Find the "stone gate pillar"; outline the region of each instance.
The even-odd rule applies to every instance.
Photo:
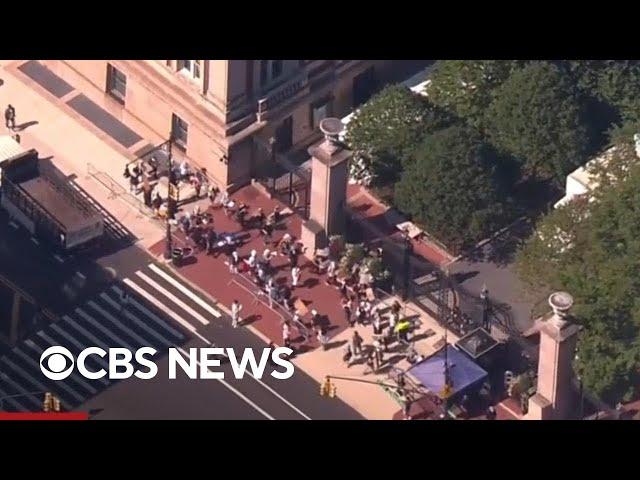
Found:
[[[320,143],[309,148],[309,152],[312,157],[312,170],[310,208],[310,219],[302,224],[301,242],[307,249],[307,255],[311,256],[316,248],[325,248],[328,244],[328,238],[332,235],[343,234],[345,227],[345,210],[348,175],[348,161],[351,157],[351,151],[347,149],[339,142],[338,137],[343,128],[342,122],[335,118],[326,118],[320,124],[320,129],[325,135],[325,139]]]
[[[573,404],[575,400],[572,389],[573,370],[572,366],[579,327],[570,321],[568,312],[574,302],[571,295],[565,292],[556,292],[550,296],[549,303],[553,310],[553,314],[548,320],[540,322],[537,327],[540,333],[540,339],[537,392],[529,401],[529,408],[526,419],[539,420],[558,420],[570,418]]]

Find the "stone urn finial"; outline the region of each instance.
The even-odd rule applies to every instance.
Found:
[[[554,313],[552,321],[557,327],[562,328],[568,323],[567,315],[573,304],[574,300],[571,294],[564,292],[556,292],[551,294],[548,301]]]
[[[325,140],[333,146],[337,146],[339,139],[339,134],[344,130],[344,125],[340,119],[331,117],[322,120],[319,125],[319,128],[324,135],[325,136]]]

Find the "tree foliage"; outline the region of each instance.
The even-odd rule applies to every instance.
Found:
[[[411,216],[444,243],[455,249],[477,242],[502,225],[509,212],[506,195],[498,174],[492,150],[483,143],[479,134],[467,126],[456,125],[427,136],[414,154],[414,160],[405,171],[396,187],[396,202],[400,209]]]
[[[538,234],[529,239],[517,257],[517,270],[526,282],[547,285],[548,289],[570,291],[576,300],[574,313],[585,328],[580,336],[578,357],[576,368],[586,387],[604,399],[613,402],[629,399],[637,388],[640,377],[640,220],[640,166],[633,150],[628,146],[620,146],[604,167],[591,170],[598,180],[599,186],[593,193],[548,215],[539,226]],[[564,249],[553,243],[552,233],[564,232],[570,239],[571,247]]]
[[[574,88],[568,76],[563,74],[555,65],[545,62],[533,62],[515,72],[495,91],[495,98],[487,113],[487,127],[493,144],[500,149],[514,156],[521,164],[525,174],[543,178],[555,178],[559,183],[563,181],[566,174],[585,162],[591,146],[591,141]]]
[[[353,151],[352,174],[360,180],[370,175],[364,183],[385,184],[398,180],[404,160],[409,157],[411,152],[427,133],[449,125],[452,119],[441,110],[433,105],[423,96],[415,93],[402,85],[394,85],[385,88],[371,99],[357,111],[347,126],[345,140]]]
[[[463,119],[476,128],[482,128],[486,110],[493,100],[495,89],[503,83],[515,69],[519,67],[522,62],[505,60],[443,60],[437,62],[430,77],[431,81],[426,89],[429,99],[435,104]]]

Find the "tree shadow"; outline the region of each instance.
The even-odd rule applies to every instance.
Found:
[[[451,276],[451,279],[457,284],[463,283],[467,280],[475,277],[479,274],[479,270],[474,270],[472,271],[462,272],[456,273]]]

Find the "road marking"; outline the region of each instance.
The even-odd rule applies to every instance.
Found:
[[[91,356],[91,360],[94,360],[101,367],[106,370],[110,369],[108,365],[103,359],[103,358],[96,355]],[[86,348],[81,344],[74,338],[70,336],[67,336],[61,333],[63,337],[75,346],[81,351]],[[51,345],[55,345],[58,343],[51,337],[42,331],[37,332],[38,337],[39,336]],[[103,377],[96,379],[106,386],[110,383]],[[58,333],[62,332],[60,329]]]
[[[159,267],[152,263],[153,264],[149,264],[149,268],[168,282],[178,289],[192,300],[217,318],[221,318],[221,314],[201,298],[190,290],[167,273]]]
[[[64,263],[64,259],[59,255],[58,254],[54,254],[53,257],[60,263]]]
[[[270,415],[246,396],[236,389],[223,379],[217,379],[219,382],[236,395],[243,400],[266,418],[270,420],[275,420],[275,418]],[[177,347],[180,352],[184,355],[188,357],[190,355],[185,350],[180,347]],[[201,367],[201,363],[196,360],[196,364]]]
[[[0,397],[3,397],[1,402],[7,402],[13,405],[17,410],[25,412],[29,409],[25,407],[21,404],[16,401],[9,395],[7,393],[2,390],[0,390]]]
[[[197,320],[204,325],[208,325],[209,321],[178,298],[156,282],[140,271],[136,271],[136,275],[152,287],[158,291]]]
[[[113,341],[117,344],[114,346],[121,347],[125,347],[132,351],[135,350],[134,348],[117,335],[104,327],[95,319],[81,309],[80,308],[76,308],[75,312],[107,336]]]
[[[254,376],[251,372],[247,371],[246,373],[271,393],[284,403],[301,416],[307,420],[311,420],[311,418],[282,396],[270,386]],[[214,345],[214,342],[207,339],[198,332],[193,333],[204,342],[209,345]],[[223,355],[228,358],[228,355],[223,351]]]
[[[107,351],[109,347],[103,342],[96,337],[77,323],[69,316],[66,315],[62,318],[87,338],[93,342],[94,342],[95,346],[98,346]],[[52,328],[57,331],[61,331],[57,325],[53,324]]]
[[[12,369],[20,374],[28,380],[35,386],[43,391],[50,391],[50,389],[46,387],[41,383],[34,378],[20,367],[14,364],[5,357],[3,362]],[[14,384],[14,386],[23,392],[27,392],[21,387],[18,384],[14,382],[7,376],[7,380]],[[70,405],[61,399],[62,404],[66,410],[70,410]],[[42,408],[42,403],[32,396],[36,401],[39,407]]]
[[[12,228],[17,229],[20,227],[13,221],[10,221],[9,224]]]
[[[97,390],[82,380],[74,371],[70,376],[73,380],[87,390],[93,395],[97,394]],[[40,368],[39,364],[18,348],[13,351],[19,355],[33,367],[36,369]],[[59,382],[58,385],[80,401],[86,398],[76,392],[69,386],[63,382]],[[28,347],[40,354],[44,351],[28,338],[25,343]]]
[[[134,339],[139,342],[140,346],[146,346],[148,342],[147,340],[142,338],[136,333],[124,325],[119,321],[112,315],[97,304],[93,301],[89,301],[88,304],[93,308],[100,313],[128,335]]]
[[[174,329],[165,321],[161,319],[156,315],[134,299],[130,297],[130,303],[165,330],[175,337],[181,340],[185,338],[183,334]],[[111,288],[119,297],[122,293],[124,291],[113,285]]]
[[[43,405],[44,396],[41,401],[31,393],[26,390],[7,375],[0,371],[0,378],[1,378],[13,386],[22,396],[28,398],[35,406],[36,404],[37,409],[41,409]],[[44,391],[48,389],[43,389]]]
[[[75,275],[81,278],[82,280],[86,280],[86,276],[80,272],[78,271],[76,271]]]
[[[173,342],[163,337],[157,332],[142,322],[134,315],[130,311],[125,310],[124,312],[126,316],[141,328],[160,341],[168,346],[172,346]],[[115,301],[110,298],[107,294],[103,292],[99,295],[104,301],[108,303],[115,308],[117,308],[120,306]]]
[[[128,278],[124,278],[123,282],[151,303],[162,311],[170,316],[179,323],[185,328],[194,333],[197,330],[193,326],[174,311],[170,309],[157,299],[144,290]]]
[[[31,237],[31,241],[36,245],[39,245],[39,242],[35,237]]]

